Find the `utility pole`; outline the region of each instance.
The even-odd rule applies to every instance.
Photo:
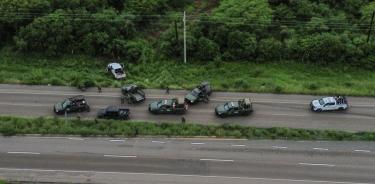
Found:
[[[186,12],[184,11],[183,21],[184,27],[183,25],[184,29],[184,63],[188,62],[185,60],[187,60],[186,56],[187,58],[186,54],[187,56],[186,51]]]
[[[367,44],[369,42],[372,29],[374,18],[375,14],[375,10],[372,15],[370,26],[367,39]]]

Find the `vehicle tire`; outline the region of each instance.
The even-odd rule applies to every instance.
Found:
[[[338,108],[339,112],[340,111],[346,110],[342,107]]]
[[[316,112],[322,112],[322,109],[318,109],[316,110],[314,111]]]
[[[86,112],[90,112],[90,107],[88,106],[87,105]]]

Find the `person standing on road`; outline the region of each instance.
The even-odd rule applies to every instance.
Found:
[[[169,90],[170,90],[168,86],[166,88],[166,94],[169,94]]]
[[[181,119],[181,123],[184,124],[185,124],[186,120],[185,117],[182,116]]]
[[[125,102],[125,97],[123,96],[121,96],[121,104],[124,104]]]
[[[102,91],[102,90],[101,86],[97,86],[98,92],[101,93]]]

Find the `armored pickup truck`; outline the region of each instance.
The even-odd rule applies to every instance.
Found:
[[[345,96],[335,96],[333,97],[324,97],[320,99],[313,100],[310,104],[310,107],[312,111],[317,112],[328,111],[341,110],[345,110],[349,108],[349,105],[347,100]]]
[[[189,103],[190,104],[194,104],[198,102],[203,102],[201,101],[208,103],[209,99],[208,97],[212,92],[211,88],[210,83],[205,81],[206,82],[203,82],[195,88],[185,96],[185,102]]]
[[[61,114],[75,112],[82,112],[84,111],[89,112],[90,110],[90,108],[84,96],[80,95],[78,96],[76,96],[66,99],[65,100],[54,105],[54,112],[57,114]]]
[[[136,103],[140,103],[144,101],[145,99],[145,94],[138,86],[134,84],[129,84],[131,85],[127,85],[123,86],[121,90],[122,94],[122,98],[126,99],[128,103],[132,104]]]
[[[108,106],[108,107],[104,109],[100,109],[98,112],[97,117],[103,119],[112,119],[125,120],[129,119],[130,111],[128,108],[121,108],[114,106]]]
[[[179,103],[182,102],[175,98],[172,99],[164,99],[150,103],[149,106],[149,111],[154,114],[182,114],[186,113],[187,109],[188,109],[188,105],[182,101],[184,103]]]
[[[241,100],[228,102],[224,104],[220,105],[215,108],[215,114],[218,116],[222,118],[230,116],[241,116],[248,115],[252,112],[253,112],[252,104],[249,98],[246,98]]]

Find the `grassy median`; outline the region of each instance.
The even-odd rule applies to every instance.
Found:
[[[337,66],[325,67],[306,64],[298,64],[291,62],[270,63],[224,62],[191,62],[184,64],[173,61],[158,61],[138,63],[130,63],[124,61],[128,78],[126,82],[140,84],[148,88],[164,88],[167,86],[174,89],[182,89],[191,88],[203,80],[211,81],[215,90],[230,91],[264,92],[277,93],[319,94],[338,94],[358,96],[375,96],[375,72],[371,71],[350,68],[342,66]],[[82,56],[45,57],[38,55],[20,55],[4,49],[0,51],[0,83],[35,84],[68,85],[75,86],[87,81],[91,84],[96,84],[102,86],[120,87],[123,82],[113,80],[111,76],[105,72],[106,65],[111,60]]]
[[[158,123],[136,122],[129,122],[110,120],[92,120],[70,119],[66,120],[57,118],[30,118],[8,117],[2,116],[0,119],[0,133],[6,136],[21,134],[53,134],[70,135],[93,136],[121,136],[125,137],[148,136],[187,137],[202,136],[206,136],[222,138],[236,138],[259,139],[277,139],[300,140],[337,140],[375,141],[375,132],[360,132],[354,133],[341,131],[323,130],[312,130],[289,128],[259,128],[228,124],[218,126],[193,124],[188,123],[184,124],[178,123]]]

